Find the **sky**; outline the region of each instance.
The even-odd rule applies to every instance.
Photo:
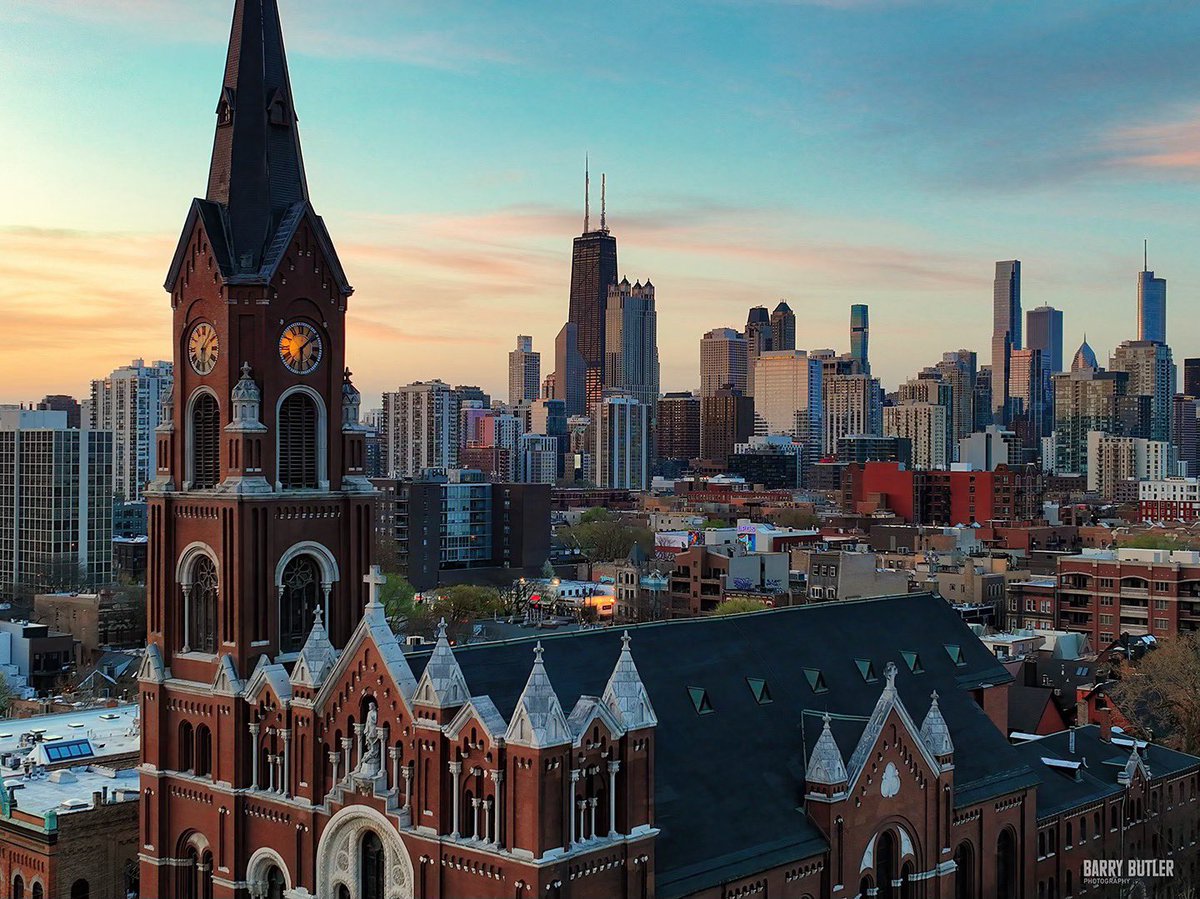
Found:
[[[1173,2],[838,0],[609,0],[601,4],[537,0],[279,0],[312,199],[329,228],[356,292],[350,301],[348,358],[368,408],[382,391],[421,378],[479,385],[505,399],[508,354],[518,333],[533,335],[546,374],[553,368],[553,339],[567,315],[571,240],[582,228],[584,157],[590,157],[594,184],[607,172],[609,227],[617,238],[623,275],[655,282],[663,390],[697,387],[699,337],[710,328],[743,325],[748,307],[788,300],[797,315],[797,347],[847,349],[849,305],[870,304],[873,368],[889,388],[963,345],[988,362],[994,260],[1022,259],[1024,308],[1050,304],[1064,310],[1067,359],[1085,334],[1103,362],[1118,341],[1135,337],[1136,277],[1148,238],[1150,267],[1168,279],[1168,338],[1178,359],[1199,354],[1200,226],[1200,5]],[[191,197],[204,191],[233,0],[0,0],[0,402],[31,401],[51,392],[87,396],[89,381],[134,358],[170,358],[170,306],[161,285]]]

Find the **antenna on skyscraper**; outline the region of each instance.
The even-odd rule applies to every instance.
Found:
[[[1144,266],[1143,271],[1148,271],[1148,239],[1144,239]]]
[[[600,225],[600,231],[606,231],[606,174],[602,172],[601,216]]]
[[[590,183],[589,160],[587,154],[585,154],[585,208],[584,231],[585,234],[590,231]]]

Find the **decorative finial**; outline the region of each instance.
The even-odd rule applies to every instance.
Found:
[[[314,627],[323,627],[323,611],[320,603],[318,603],[314,608]]]
[[[897,665],[893,662],[889,661],[885,667],[885,675],[887,682],[887,688],[894,689],[895,685],[895,680],[898,670]]]
[[[369,585],[370,592],[369,597],[368,606],[377,606],[382,607],[380,596],[383,587],[387,582],[386,576],[382,574],[380,567],[377,565],[372,565],[368,574],[363,577],[363,581]]]
[[[243,379],[250,379],[252,370],[252,368],[249,362],[245,360],[241,367],[241,373]]]
[[[936,689],[932,691],[931,696],[933,704],[937,704],[938,698],[938,694]]]
[[[535,665],[542,665],[544,650],[541,641],[539,640],[534,649],[535,659]]]
[[[825,727],[829,727],[831,720],[831,716],[827,709],[823,714],[822,719]]]
[[[627,652],[630,650],[631,638],[627,629],[622,634],[621,640],[623,652]]]
[[[446,633],[447,627],[446,620],[443,616],[439,621],[437,629],[437,637],[439,640],[446,639]]]

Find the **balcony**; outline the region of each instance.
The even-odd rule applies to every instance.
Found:
[[[1140,588],[1136,587],[1122,586],[1120,589],[1120,595],[1123,599],[1127,597],[1140,598],[1149,598],[1150,594],[1149,588]]]

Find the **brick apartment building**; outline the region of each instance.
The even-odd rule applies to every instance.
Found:
[[[991,472],[948,470],[918,471],[907,469],[897,462],[869,462],[848,466],[843,479],[843,508],[867,514],[880,510],[890,511],[904,521],[912,524],[963,525],[1001,521],[1026,521],[1041,517],[1040,473],[1029,467],[1012,467],[1001,465]]]

